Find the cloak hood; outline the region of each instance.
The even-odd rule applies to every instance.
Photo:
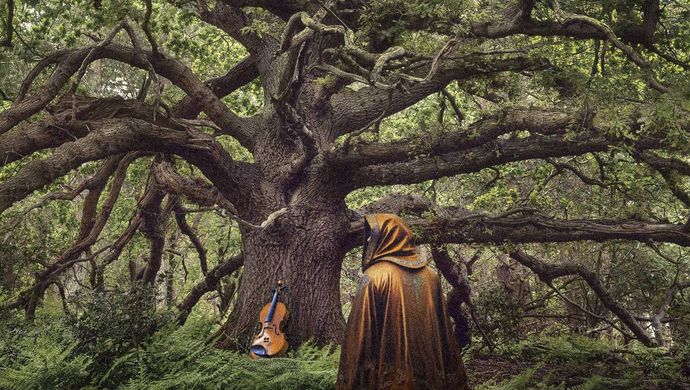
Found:
[[[362,269],[364,270],[375,263],[381,261],[387,261],[395,263],[403,267],[414,269],[423,268],[429,261],[429,256],[416,248],[413,239],[411,230],[401,218],[393,214],[371,214],[364,217],[369,229],[369,241],[365,243],[362,261]]]

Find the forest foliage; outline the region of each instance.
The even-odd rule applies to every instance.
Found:
[[[194,316],[182,327],[162,321],[146,336],[133,325],[123,325],[134,316],[143,316],[142,310],[124,303],[121,297],[111,297],[113,313],[90,313],[89,318],[77,321],[67,320],[56,311],[39,316],[36,326],[28,327],[18,320],[2,322],[4,337],[0,346],[0,389],[104,388],[139,389],[196,389],[219,388],[249,389],[331,389],[335,387],[338,363],[339,347],[332,345],[321,347],[308,343],[289,353],[287,357],[255,361],[238,352],[217,349],[208,343],[218,326],[211,317]],[[474,347],[464,355],[471,384],[482,390],[560,389],[684,389],[688,384],[686,375],[690,367],[690,349],[677,350],[671,355],[668,351],[640,346],[622,346],[610,340],[598,340],[577,336],[531,338],[503,345],[491,355],[479,352]],[[88,337],[85,329],[98,330],[99,338]],[[97,322],[93,320],[96,315],[104,316]]]
[[[481,60],[488,67],[517,59],[538,64],[534,69],[501,72],[450,82],[409,107],[387,116],[355,136],[342,136],[332,143],[356,154],[373,145],[410,142],[414,148],[439,143],[449,134],[470,134],[480,124],[524,110],[563,111],[580,119],[559,133],[564,142],[590,142],[579,138],[588,125],[592,136],[614,140],[602,150],[493,163],[476,170],[388,185],[363,185],[347,194],[348,209],[375,212],[379,199],[399,201],[409,195],[424,204],[400,211],[405,218],[433,221],[476,215],[503,218],[515,215],[561,221],[612,221],[624,227],[688,226],[690,203],[690,2],[683,0],[526,1],[464,0],[375,0],[331,2],[358,9],[356,39],[361,48],[394,42],[420,58],[433,58],[453,36],[466,39],[453,55],[470,63]],[[178,305],[213,268],[242,253],[242,224],[220,205],[200,205],[181,195],[177,199],[208,258],[203,259],[194,241],[170,218],[162,225],[166,244],[156,282],[145,286],[135,278],[135,266],[145,263],[152,249],[146,232],[137,229],[115,262],[103,261],[108,249],[135,218],[160,156],[144,152],[126,168],[119,195],[99,239],[47,288],[32,324],[18,310],[0,310],[0,388],[333,388],[337,374],[338,346],[304,344],[285,358],[253,363],[242,353],[213,348],[214,339],[234,308],[243,270],[224,275],[194,306],[188,321],[180,327]],[[641,389],[690,387],[690,254],[687,245],[645,238],[611,239],[608,229],[592,239],[535,240],[522,244],[466,241],[460,233],[446,243],[430,233],[425,239],[443,248],[461,271],[470,299],[464,302],[463,311],[473,342],[463,353],[471,381],[479,389]],[[0,111],[10,110],[22,88],[22,81],[46,55],[66,49],[96,45],[124,19],[139,29],[144,21],[163,52],[187,66],[201,81],[224,75],[250,54],[244,46],[220,29],[202,21],[193,1],[16,0],[0,3],[0,15],[10,15],[11,43],[0,49]],[[67,193],[98,172],[103,161],[89,161],[9,206],[0,216],[0,308],[13,303],[80,237],[86,192],[62,199],[48,196]],[[180,87],[165,79],[153,86],[150,72],[108,58],[92,62],[75,88],[75,95],[118,102],[138,99],[149,106],[162,102],[168,109],[187,95]],[[626,47],[643,57],[645,65],[638,65],[610,39],[531,33],[527,29],[559,24],[567,15],[587,15],[612,28]],[[220,100],[243,119],[265,115],[267,96],[261,78],[254,78]],[[527,2],[535,25],[499,38],[476,37],[478,26],[512,14]],[[251,21],[241,33],[280,38],[287,23],[272,10],[259,6],[242,8]],[[359,279],[359,249],[344,256],[339,294],[345,316]],[[255,154],[231,136],[217,134],[204,113],[200,132],[211,136],[239,162],[255,163]],[[54,155],[47,147],[29,154],[0,165],[0,183],[7,183],[30,164]],[[647,335],[649,348],[592,287],[592,277]],[[660,6],[652,41],[639,38],[636,28],[650,21],[646,6]],[[201,177],[199,168],[176,156],[170,164],[184,177]],[[531,141],[537,132],[519,128],[496,139],[508,142]],[[50,117],[56,101],[25,120],[28,127]],[[580,267],[550,280],[543,271],[550,265]],[[322,74],[314,84],[329,87],[341,82],[332,74]],[[383,81],[394,80],[403,60],[384,72]],[[649,155],[637,143],[651,139],[660,144]],[[528,253],[541,263],[529,268],[517,253]],[[45,71],[37,76],[31,94],[51,75]],[[128,34],[119,33],[112,42],[130,46]],[[432,151],[411,157],[410,165],[434,155]],[[104,195],[116,187],[112,177],[103,185]],[[444,280],[446,293],[457,286]],[[579,24],[560,24],[564,31]],[[556,3],[567,13],[558,14]],[[367,86],[355,83],[355,91]]]

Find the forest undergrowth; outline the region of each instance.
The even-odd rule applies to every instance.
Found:
[[[166,315],[154,312],[135,321],[130,311],[136,308],[121,306],[128,299],[106,305],[99,301],[99,310],[88,311],[77,318],[66,318],[45,310],[34,325],[27,325],[17,317],[0,319],[3,337],[0,343],[0,389],[7,389],[218,389],[331,389],[335,386],[338,364],[339,346],[317,347],[309,343],[291,351],[287,357],[253,361],[246,354],[213,348],[212,340],[220,324],[201,314],[192,316],[183,327],[175,326]],[[570,336],[538,337],[500,345],[491,353],[482,348],[479,339],[463,354],[471,386],[478,390],[526,389],[690,389],[690,348],[653,349],[634,344],[625,346],[607,340]],[[134,326],[149,332],[132,332]]]

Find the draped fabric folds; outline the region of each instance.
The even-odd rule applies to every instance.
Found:
[[[464,370],[450,324],[437,273],[427,266],[428,258],[417,251],[413,244],[410,230],[399,217],[389,214],[378,214],[365,216],[371,230],[369,243],[365,246],[363,260],[364,276],[352,305],[341,354],[337,389],[468,389]]]

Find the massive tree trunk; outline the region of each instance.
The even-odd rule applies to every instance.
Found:
[[[345,200],[347,182],[342,175],[338,175],[323,156],[316,157],[303,149],[304,142],[295,142],[294,127],[302,124],[287,124],[284,118],[275,117],[267,127],[275,129],[276,135],[268,129],[267,136],[256,139],[256,148],[265,151],[257,161],[256,186],[250,191],[246,204],[238,210],[239,216],[252,224],[241,224],[242,246],[244,266],[235,302],[228,321],[222,329],[218,343],[220,347],[246,348],[257,327],[260,309],[271,300],[271,290],[281,279],[288,288],[281,297],[290,312],[287,333],[289,344],[295,345],[312,338],[319,344],[339,341],[345,327],[341,309],[339,280],[342,261],[349,246],[349,234],[350,221]],[[309,126],[317,135],[322,125],[312,119]],[[326,145],[327,141],[317,139],[313,142]],[[311,145],[323,149],[324,145]]]
[[[349,224],[342,201],[334,207],[323,206],[311,208],[307,205],[295,207],[269,227],[263,230],[246,229],[243,233],[243,252],[245,263],[236,301],[229,320],[224,327],[218,344],[223,347],[233,347],[246,348],[258,321],[259,310],[271,299],[271,289],[278,280],[283,280],[288,289],[281,298],[286,304],[290,312],[287,333],[290,344],[295,345],[311,338],[320,344],[339,340],[345,327],[341,309],[339,283],[341,265],[345,249],[344,244]]]

